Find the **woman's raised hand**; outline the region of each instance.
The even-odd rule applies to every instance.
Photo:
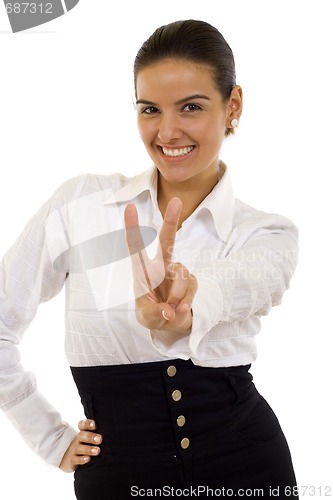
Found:
[[[173,263],[172,257],[179,219],[182,207],[181,199],[173,198],[169,203],[165,212],[163,224],[159,237],[159,250],[155,258],[151,259],[147,256],[143,239],[140,229],[137,210],[134,204],[127,205],[125,212],[125,222],[127,243],[131,257],[136,301],[136,315],[139,322],[146,328],[184,333],[190,333],[192,325],[192,304],[197,288],[197,280],[181,262]]]

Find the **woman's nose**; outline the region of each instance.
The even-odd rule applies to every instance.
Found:
[[[175,139],[179,139],[182,135],[182,131],[180,125],[178,117],[172,114],[165,114],[161,116],[158,128],[158,135],[157,133],[159,139],[163,144],[167,144],[171,142],[171,141]]]

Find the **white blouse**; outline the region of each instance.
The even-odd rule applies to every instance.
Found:
[[[21,365],[17,345],[35,315],[39,304],[52,298],[66,285],[66,331],[65,350],[70,366],[114,365],[156,361],[178,358],[192,360],[195,365],[222,367],[249,364],[256,359],[255,335],[260,331],[260,316],[268,314],[272,306],[280,303],[297,263],[297,230],[291,221],[278,215],[265,213],[248,206],[234,198],[227,168],[221,161],[218,183],[177,232],[173,256],[174,261],[182,262],[198,280],[198,290],[192,306],[193,316],[192,332],[188,335],[148,330],[136,321],[131,262],[126,245],[124,229],[124,210],[129,201],[136,204],[148,255],[154,257],[158,247],[158,235],[163,222],[157,203],[157,169],[153,167],[134,177],[128,178],[118,173],[109,176],[83,175],[66,181],[28,223],[23,233],[5,255],[0,266],[0,405],[31,447],[46,461],[58,466],[65,451],[76,433],[38,391],[33,374],[25,372]]]

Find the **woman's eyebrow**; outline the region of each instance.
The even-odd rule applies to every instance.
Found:
[[[192,100],[197,99],[204,99],[209,100],[211,99],[207,96],[202,94],[194,94],[183,98],[179,100],[174,104],[179,105]],[[157,106],[157,103],[154,103],[154,102],[142,99],[140,99],[136,101],[136,104],[142,104],[152,106]]]
[[[136,104],[143,104],[153,106],[157,106],[157,104],[153,102],[147,100],[141,99],[140,99],[136,101]]]
[[[174,104],[176,104],[178,105],[183,103],[189,101],[196,99],[203,99],[210,100],[210,98],[208,96],[200,94],[195,94],[191,95],[181,99]]]

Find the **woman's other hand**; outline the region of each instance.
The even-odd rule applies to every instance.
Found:
[[[102,436],[94,432],[96,426],[94,420],[81,420],[78,425],[80,431],[70,444],[61,461],[59,468],[64,472],[73,472],[77,469],[79,465],[83,465],[89,462],[92,457],[99,455],[100,451],[99,445],[102,443]]]

